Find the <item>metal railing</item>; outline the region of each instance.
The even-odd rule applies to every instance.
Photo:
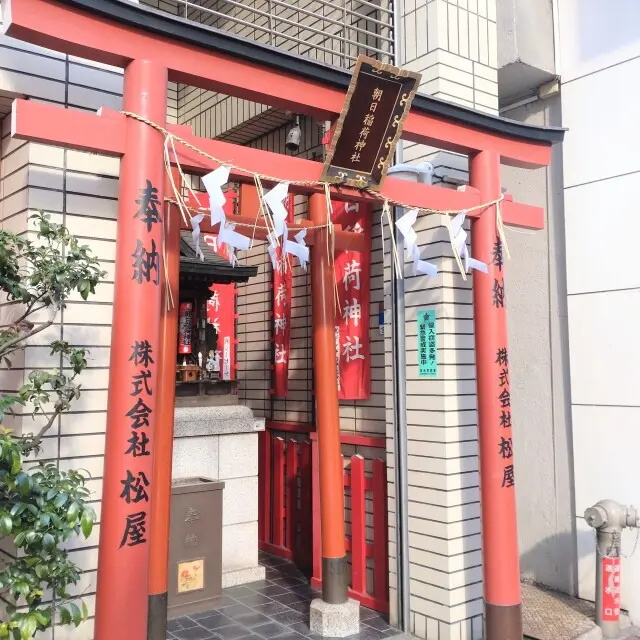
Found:
[[[394,63],[394,51],[393,0],[143,0],[143,2],[187,19],[192,20],[302,56],[321,61],[331,65],[350,69],[359,55],[364,54],[382,61]]]

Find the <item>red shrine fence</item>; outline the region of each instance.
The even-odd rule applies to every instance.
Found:
[[[259,452],[259,545],[262,550],[294,561],[303,572],[312,575],[311,582],[314,587],[321,588],[322,576],[317,442],[315,426],[277,422],[267,422],[265,431],[260,433]],[[351,571],[349,595],[360,601],[362,605],[384,612],[389,610],[388,574],[388,534],[386,462],[382,459],[366,460],[360,455],[351,455],[344,470],[346,547]],[[341,434],[341,444],[379,449],[383,458],[386,445],[385,439],[358,435]]]

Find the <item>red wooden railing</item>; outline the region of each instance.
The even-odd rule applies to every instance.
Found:
[[[380,459],[372,460],[372,472],[370,476],[365,475],[365,459],[358,454],[350,457],[350,463],[343,476],[344,487],[350,492],[351,531],[345,540],[346,551],[351,553],[351,584],[348,595],[358,600],[365,606],[386,613],[389,607],[388,570],[388,527],[387,506],[386,463]],[[322,556],[319,518],[313,518],[313,576],[311,582],[312,586],[322,588]],[[384,438],[342,434],[340,439],[343,444],[385,449],[386,445]],[[318,485],[317,455],[315,450],[317,445],[316,434],[312,432],[313,450],[312,460],[313,476],[313,513],[319,513],[320,501]],[[367,542],[367,513],[366,509],[367,493],[371,496],[372,508],[373,539]]]
[[[312,562],[312,552],[311,471],[311,443],[308,439],[309,427],[270,422],[259,437],[259,549],[292,560],[304,571],[310,571]],[[278,436],[276,432],[284,432],[287,437]]]
[[[259,474],[259,545],[262,550],[293,560],[305,573],[313,570],[312,585],[321,588],[322,577],[319,494],[315,428],[309,425],[274,422],[267,422],[265,431],[260,433]],[[365,606],[388,613],[389,600],[388,585],[388,531],[386,477],[386,463],[379,458],[371,462],[371,473],[366,474],[364,457],[356,455],[350,458],[344,474],[345,492],[350,499],[350,532],[346,535],[345,545],[351,561],[351,579],[350,596],[357,599]],[[385,439],[358,435],[341,434],[341,444],[385,449]],[[367,501],[372,506],[367,513]]]

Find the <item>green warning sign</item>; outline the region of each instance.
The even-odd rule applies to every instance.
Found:
[[[418,355],[419,377],[437,377],[437,363],[436,314],[434,310],[420,310],[418,313]]]

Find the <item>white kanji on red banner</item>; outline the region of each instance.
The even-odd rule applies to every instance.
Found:
[[[273,393],[275,397],[285,397],[288,392],[288,373],[290,350],[291,303],[292,289],[292,270],[293,260],[288,258],[281,245],[275,247],[273,258],[273,325],[274,353],[273,366],[274,370],[273,383]],[[289,195],[284,202],[287,212],[286,220],[281,221],[283,225],[293,222],[293,196]]]
[[[370,291],[370,252],[342,251],[336,253],[334,266],[337,289],[340,303],[336,310],[335,322],[336,340],[336,358],[339,399],[366,399],[370,397],[371,378],[370,367],[369,327]],[[339,202],[333,202],[333,223],[342,225],[345,230],[364,235],[367,248],[371,242],[371,205]]]

